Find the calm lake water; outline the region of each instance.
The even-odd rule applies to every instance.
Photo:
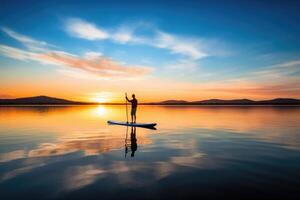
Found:
[[[243,199],[267,198],[298,199],[300,192],[300,107],[240,107],[236,106],[220,107],[180,106],[140,106],[137,113],[139,122],[158,122],[157,130],[139,128],[133,129],[120,126],[107,125],[106,120],[122,120],[126,119],[124,106],[30,106],[28,107],[0,107],[0,200],[23,199],[124,199],[223,199],[227,197]]]

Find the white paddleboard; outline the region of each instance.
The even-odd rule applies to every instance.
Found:
[[[155,129],[153,128],[158,124],[154,123],[135,123],[127,122],[129,123],[125,122],[121,122],[109,120],[110,121],[107,121],[108,124],[115,125],[121,125],[125,126],[140,127],[147,128],[151,128]]]

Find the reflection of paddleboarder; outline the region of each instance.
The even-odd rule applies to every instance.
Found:
[[[131,103],[131,121],[132,123],[136,123],[136,114],[138,102],[136,98],[135,99],[135,94],[132,94],[132,100],[128,99],[127,94],[126,95],[126,100]]]
[[[131,127],[131,157],[134,157],[135,151],[137,150],[137,146],[136,131],[136,127]]]
[[[131,157],[134,157],[135,151],[137,150],[137,146],[136,131],[136,127],[131,127],[130,142]],[[128,128],[126,132],[125,147],[125,158],[128,152],[129,143],[128,145],[127,142],[130,139],[127,139],[127,138]]]

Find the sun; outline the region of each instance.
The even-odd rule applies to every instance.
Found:
[[[88,95],[91,102],[100,103],[98,104],[105,103],[111,102],[111,101],[113,98],[113,93],[109,92],[107,92],[101,91],[103,92],[92,93]]]
[[[108,102],[108,99],[104,97],[96,97],[92,98],[93,101],[97,103],[104,103]]]

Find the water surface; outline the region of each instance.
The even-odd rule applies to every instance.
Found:
[[[140,106],[137,115],[140,122],[158,122],[157,130],[139,128],[133,129],[120,126],[108,126],[106,120],[124,120],[126,116],[124,106],[19,106],[17,107],[0,107],[0,199],[118,199],[122,198],[139,199],[185,199],[192,198],[217,199],[227,197],[243,199],[272,198],[296,199],[300,194],[300,107],[220,106]]]

